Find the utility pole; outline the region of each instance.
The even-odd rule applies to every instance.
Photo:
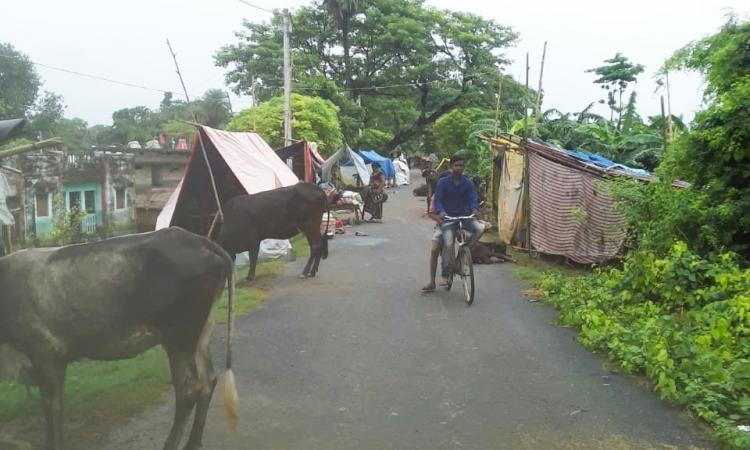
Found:
[[[285,146],[291,145],[292,132],[291,123],[291,75],[290,52],[290,19],[289,10],[285,8],[282,13],[283,15],[283,50],[284,54],[283,58],[284,70],[284,132]]]

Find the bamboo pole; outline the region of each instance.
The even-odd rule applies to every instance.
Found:
[[[546,54],[547,45],[547,41],[544,41],[543,52],[541,63],[539,81],[537,94],[537,98],[535,104],[535,113],[533,129],[532,134],[534,137],[538,136],[538,125],[541,112],[542,94],[542,84],[543,76]]]
[[[667,129],[668,135],[669,143],[671,143],[674,137],[674,133],[672,119],[671,106],[671,102],[670,85],[669,80],[668,71],[665,71],[665,75],[667,98],[667,123],[668,131]]]
[[[34,150],[62,145],[62,141],[61,138],[52,138],[28,144],[19,146],[6,150],[0,151],[0,158],[8,157]]]
[[[502,86],[502,74],[498,72],[498,89],[496,97],[496,106],[494,126],[494,138],[497,138],[498,134],[499,122],[499,115],[501,102]]]
[[[662,117],[663,121],[662,127],[663,145],[663,151],[665,154],[667,150],[669,127],[666,119],[665,112],[665,108],[664,95],[660,96],[661,112]]]
[[[527,100],[529,84],[529,54],[527,51],[526,55],[525,76],[525,87],[524,104],[524,138],[528,138],[528,107]]]
[[[524,121],[524,144],[523,146],[524,150],[523,154],[524,158],[524,167],[523,184],[524,188],[523,199],[523,205],[525,228],[525,240],[524,245],[527,249],[531,250],[530,235],[530,227],[531,223],[530,218],[530,209],[529,180],[530,170],[529,166],[530,162],[528,146],[528,132],[527,128],[528,116],[528,107],[525,100],[524,103],[524,112],[525,116]],[[529,80],[529,54],[527,51],[526,58],[526,74],[525,83],[526,91],[528,94]]]
[[[212,169],[206,152],[201,130],[198,127],[197,131],[201,150],[207,167],[217,209],[220,218],[223,222],[223,213]],[[186,102],[193,118],[194,125],[198,126],[198,121],[194,111],[192,108],[189,96],[182,76],[179,67],[175,54],[168,39],[166,42],[175,65],[177,73],[184,91]],[[216,221],[214,220],[208,232],[207,237],[211,236]]]

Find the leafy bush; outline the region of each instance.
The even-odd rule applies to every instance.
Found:
[[[676,188],[666,181],[647,183],[629,180],[623,180],[608,184],[614,198],[617,209],[626,216],[629,225],[628,248],[655,252],[660,255],[665,255],[677,241],[688,242],[691,250],[703,255],[716,254],[727,251],[741,251],[744,247],[735,244],[733,240],[733,229],[734,214],[722,205],[717,205],[714,197],[705,190],[686,188]]]
[[[558,275],[545,276],[540,285],[545,300],[559,309],[561,323],[580,327],[580,342],[589,348],[605,352],[628,372],[643,371],[663,398],[671,399],[689,407],[695,414],[712,424],[727,445],[734,448],[749,448],[750,435],[737,431],[737,426],[750,424],[750,269],[742,268],[735,254],[725,253],[712,259],[705,259],[690,251],[684,242],[676,242],[664,258],[648,251],[635,252],[627,258],[622,269],[599,269],[584,277],[568,278]]]
[[[292,116],[292,126],[295,137],[301,139],[317,143],[323,156],[329,156],[341,146],[342,142],[341,128],[338,118],[338,107],[328,100],[317,97],[304,96],[299,94],[292,94],[291,98]],[[256,108],[247,109],[239,113],[227,126],[227,130],[234,131],[256,131],[274,148],[279,148],[283,146],[283,97],[275,97]]]

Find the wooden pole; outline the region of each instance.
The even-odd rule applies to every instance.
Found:
[[[542,84],[544,67],[546,55],[547,41],[544,42],[541,64],[537,97],[535,104],[535,113],[533,130],[532,135],[536,137],[538,134],[538,125],[540,117],[541,112],[542,94]]]
[[[671,143],[674,137],[673,130],[671,107],[670,82],[669,84],[668,70],[665,73],[666,88],[667,96],[667,127],[668,127],[667,131],[668,135],[669,143]]]
[[[528,137],[528,106],[527,102],[528,98],[529,78],[529,54],[527,51],[526,55],[525,76],[525,88],[524,103],[523,101],[524,107],[524,133],[523,137],[526,138]]]
[[[253,107],[252,116],[252,122],[253,132],[256,132],[256,117],[257,113],[256,109],[258,105],[256,101],[256,91],[257,77],[254,77],[251,87],[252,103],[252,109]]]
[[[212,188],[217,208],[218,214],[223,222],[223,213],[213,173],[206,151],[200,128],[198,128],[197,131],[202,154],[207,167]],[[194,111],[192,108],[189,96],[182,76],[179,67],[175,54],[168,39],[166,42],[175,65],[177,73],[184,91],[186,101],[196,126],[198,121]],[[215,223],[215,220],[212,224],[207,236],[210,237]]]
[[[663,140],[663,151],[665,154],[667,150],[668,140],[668,132],[669,134],[667,119],[666,121],[664,96],[662,95],[660,98],[661,109],[661,113],[663,120],[662,130]]]
[[[292,133],[291,120],[291,75],[290,48],[290,15],[288,9],[283,9],[283,41],[284,97],[284,132],[285,146],[289,146],[291,142]]]
[[[530,170],[529,166],[530,162],[528,146],[528,132],[527,127],[528,123],[528,106],[525,99],[524,104],[524,136],[523,143],[524,169],[523,184],[524,188],[523,197],[523,205],[525,228],[525,240],[524,245],[526,249],[531,249],[530,234],[530,199],[529,190],[530,184],[529,180]],[[525,80],[526,94],[528,94],[529,80],[529,54],[527,51],[526,58],[526,75]],[[527,95],[523,97],[527,100]]]
[[[28,144],[15,147],[6,150],[0,151],[0,158],[8,157],[34,150],[45,148],[54,147],[62,144],[61,138],[52,138]]]
[[[501,102],[502,86],[502,74],[498,72],[498,89],[496,97],[496,106],[494,126],[494,138],[496,139],[498,135],[499,121],[499,115]]]

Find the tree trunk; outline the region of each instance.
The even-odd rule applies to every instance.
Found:
[[[424,131],[425,127],[433,123],[443,115],[457,107],[466,94],[468,85],[466,80],[464,80],[460,93],[450,101],[445,103],[429,115],[426,114],[427,96],[429,92],[429,88],[427,84],[420,86],[421,93],[420,103],[422,110],[420,116],[409,128],[399,131],[392,140],[385,144],[385,150],[389,152],[401,144],[416,136]]]
[[[618,115],[618,119],[617,126],[616,128],[617,132],[620,132],[621,127],[622,111],[622,100],[623,90],[622,87],[619,91],[619,98]]]
[[[344,54],[345,78],[345,88],[351,88],[351,70],[350,57],[349,30],[349,19],[346,15],[342,19],[342,42]],[[352,91],[352,96],[354,96],[354,91]]]

